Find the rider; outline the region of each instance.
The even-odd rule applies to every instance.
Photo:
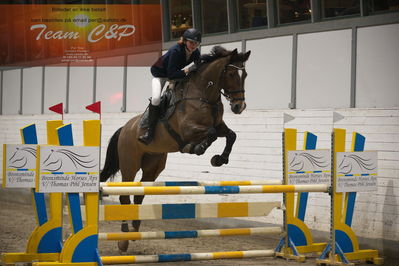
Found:
[[[149,126],[145,133],[138,138],[138,140],[147,145],[152,141],[159,114],[160,108],[161,91],[168,79],[170,80],[183,78],[192,71],[196,70],[196,64],[194,64],[190,67],[185,67],[191,63],[199,61],[200,55],[198,48],[201,41],[201,32],[194,28],[190,28],[185,31],[177,44],[171,47],[168,52],[159,58],[151,68],[151,72],[153,76],[152,83],[152,97],[149,106]]]

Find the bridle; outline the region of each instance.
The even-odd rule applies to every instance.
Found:
[[[244,97],[240,98],[236,98],[231,95],[239,93],[245,93],[245,90],[243,84],[244,80],[247,75],[245,68],[245,66],[241,67],[237,66],[233,64],[227,64],[222,74],[223,75],[225,75],[227,70],[227,67],[232,67],[238,70],[239,71],[241,70],[242,72],[240,80],[241,84],[240,84],[243,89],[237,90],[231,90],[227,91],[225,88],[221,88],[221,93],[226,99],[232,103],[232,102],[239,101],[245,101],[245,99]]]

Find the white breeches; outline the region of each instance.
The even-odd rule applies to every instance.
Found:
[[[152,94],[151,103],[153,106],[157,106],[160,104],[161,98],[161,93],[164,86],[167,80],[166,78],[158,78],[154,77],[152,80]]]

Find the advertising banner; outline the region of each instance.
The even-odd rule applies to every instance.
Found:
[[[72,5],[47,5],[27,4],[25,5],[0,5],[0,12],[3,16],[0,20],[0,66],[36,66],[46,64],[71,64],[75,66],[85,66],[95,64],[99,66],[120,66],[124,60],[108,60],[94,61],[98,58],[109,58],[134,54],[142,54],[161,53],[162,45],[161,8],[159,4],[95,5],[90,4]],[[147,66],[154,62],[151,55],[151,62],[142,57],[138,60],[127,60],[129,65],[140,66]]]

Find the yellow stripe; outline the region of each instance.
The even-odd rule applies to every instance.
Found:
[[[124,186],[129,187],[142,186],[142,182],[109,182],[111,183],[106,183],[106,186],[111,187],[115,187]]]
[[[216,252],[212,253],[214,259],[219,259],[236,258],[242,258],[244,257],[244,253],[241,251],[233,251],[229,252]]]
[[[139,218],[139,205],[123,205],[125,206],[119,205],[105,205],[104,208],[104,219],[108,221],[113,220],[138,220]]]
[[[293,185],[263,185],[262,187],[262,191],[265,193],[269,192],[273,192],[277,190],[280,192],[294,192],[295,190],[295,186]]]
[[[247,202],[235,203],[231,202],[233,203],[218,203],[218,217],[248,217],[248,204]]]
[[[107,240],[141,240],[142,238],[142,234],[139,232],[128,232],[126,233],[107,233]]]
[[[88,174],[99,174],[99,172],[88,172]]]
[[[248,228],[239,228],[235,229],[220,229],[220,234],[221,236],[238,235],[251,235],[251,230]]]
[[[102,263],[105,264],[131,264],[136,262],[136,256],[102,256],[101,259]]]
[[[47,144],[50,145],[59,145],[59,141],[57,131],[56,129],[64,124],[62,120],[50,120],[48,121],[47,122]]]
[[[44,175],[45,174],[51,174],[51,172],[40,172],[40,174]],[[38,167],[38,169],[39,169],[39,168]]]
[[[181,189],[179,188],[181,187],[144,187],[144,194],[148,195],[157,194],[180,194]]]
[[[65,172],[62,174],[75,174],[75,172]]]
[[[100,120],[84,120],[83,123],[83,138],[84,146],[100,146],[101,140],[101,124]]]

